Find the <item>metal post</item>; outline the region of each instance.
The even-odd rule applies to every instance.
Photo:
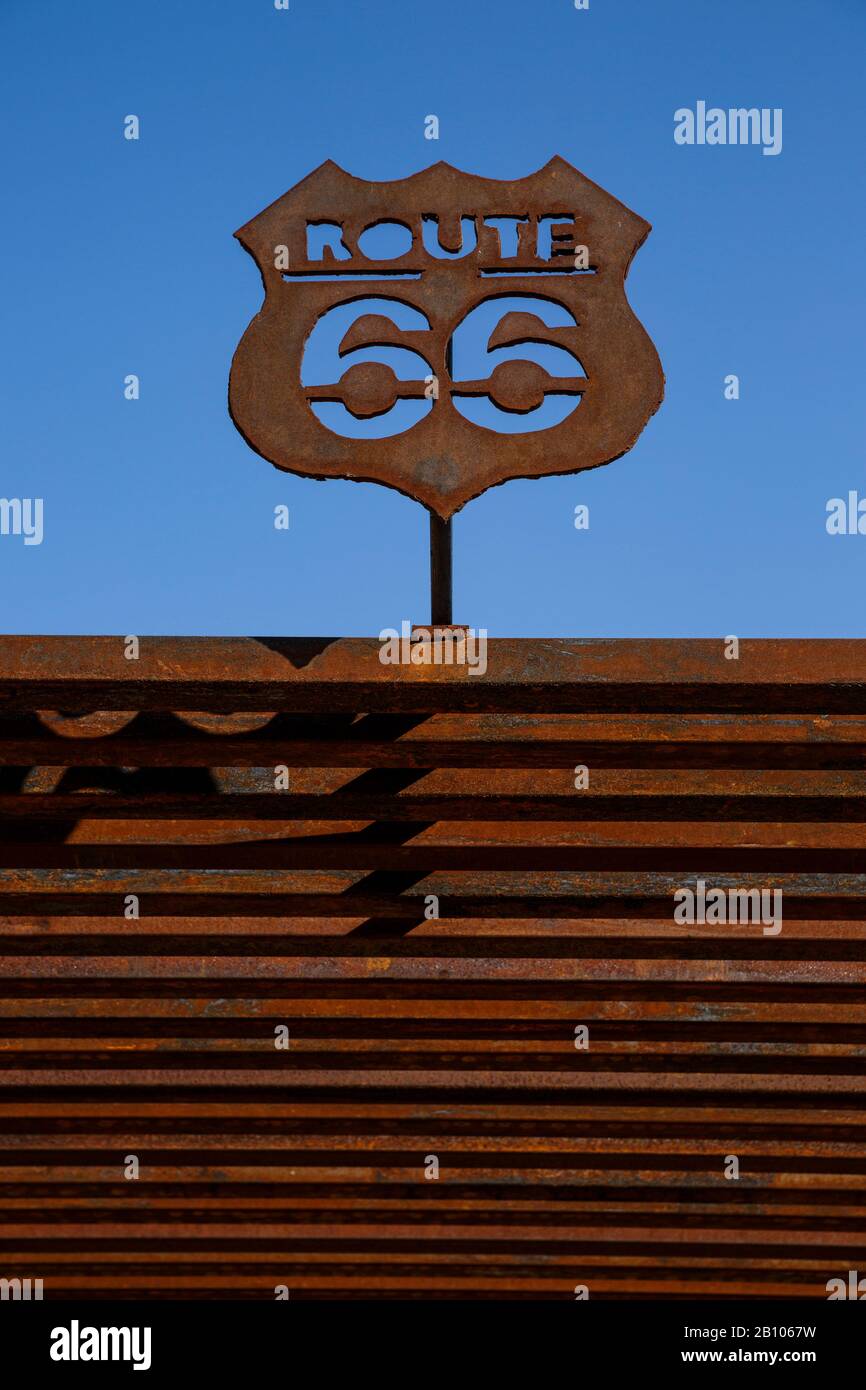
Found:
[[[445,521],[431,511],[430,518],[431,621],[433,625],[450,625],[453,620],[452,528],[452,519]],[[449,389],[453,374],[453,348],[450,339],[445,350],[445,363]]]
[[[430,512],[430,566],[431,588],[431,621],[433,625],[450,625],[452,621],[452,520],[444,521],[434,513]]]

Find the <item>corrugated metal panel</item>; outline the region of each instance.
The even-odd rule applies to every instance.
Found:
[[[140,660],[126,661],[121,638],[1,638],[0,643],[0,935],[0,1194],[4,1213],[0,1275],[44,1278],[46,1296],[267,1297],[282,1283],[297,1297],[574,1297],[574,1284],[589,1284],[592,1297],[826,1296],[826,1279],[866,1265],[864,1065],[866,642],[745,642],[730,661],[721,642],[491,641],[485,676],[456,667],[383,667],[376,642],[142,638]],[[782,888],[785,926],[777,937],[751,925],[680,927],[673,922],[673,890],[702,878],[713,886]],[[140,896],[140,921],[123,917],[128,893]],[[590,767],[589,789],[574,790],[575,765]],[[441,919],[425,920],[424,899],[439,896]],[[289,766],[289,791],[274,790],[276,766]],[[124,1158],[139,1157],[140,1179],[124,1180]],[[589,1026],[590,1049],[574,1048],[575,1026]],[[729,1154],[740,1158],[740,1181],[723,1177]],[[278,1025],[290,1028],[289,1051],[273,1046]],[[439,1158],[439,1181],[424,1178],[427,1155]]]

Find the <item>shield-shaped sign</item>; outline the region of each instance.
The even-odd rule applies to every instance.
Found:
[[[664,378],[656,350],[627,302],[624,283],[631,260],[651,229],[648,223],[563,160],[556,157],[534,175],[509,183],[469,175],[441,162],[402,181],[369,182],[326,162],[235,234],[262,270],[266,300],[236,348],[228,396],[233,420],[249,444],[278,468],[313,477],[376,481],[399,489],[446,519],[471,498],[506,479],[575,472],[609,462],[629,450],[663,398]]]

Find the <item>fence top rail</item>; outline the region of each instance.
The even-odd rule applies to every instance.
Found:
[[[0,709],[167,709],[431,711],[438,709],[481,710],[732,710],[866,712],[866,639],[742,639],[733,657],[730,639],[490,639],[484,647],[428,647],[424,660],[411,660],[409,643],[389,662],[382,661],[383,643],[376,638],[138,637],[134,648],[124,636],[0,636]]]
[[[230,681],[309,683],[440,681],[455,683],[467,679],[466,663],[386,663],[381,660],[383,643],[379,638],[138,636],[138,659],[126,657],[126,636],[82,636],[4,635],[0,637],[0,682],[65,679],[137,682]],[[486,639],[487,669],[471,677],[491,684],[568,684],[576,682],[692,683],[795,682],[801,684],[866,683],[866,639],[739,639],[737,658],[726,655],[730,638],[669,639],[493,638]]]

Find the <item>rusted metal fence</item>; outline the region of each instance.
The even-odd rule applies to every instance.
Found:
[[[570,1298],[584,1284],[593,1298],[826,1296],[826,1280],[866,1266],[864,1065],[866,896],[866,642],[754,642],[728,661],[722,641],[491,641],[486,675],[458,667],[382,666],[374,640],[141,639],[139,660],[126,660],[122,638],[0,638],[0,934],[0,1276],[43,1277],[48,1297],[271,1298],[281,1285],[295,1298]],[[673,892],[700,879],[719,887],[782,889],[785,925],[776,936],[751,925],[675,923]]]

